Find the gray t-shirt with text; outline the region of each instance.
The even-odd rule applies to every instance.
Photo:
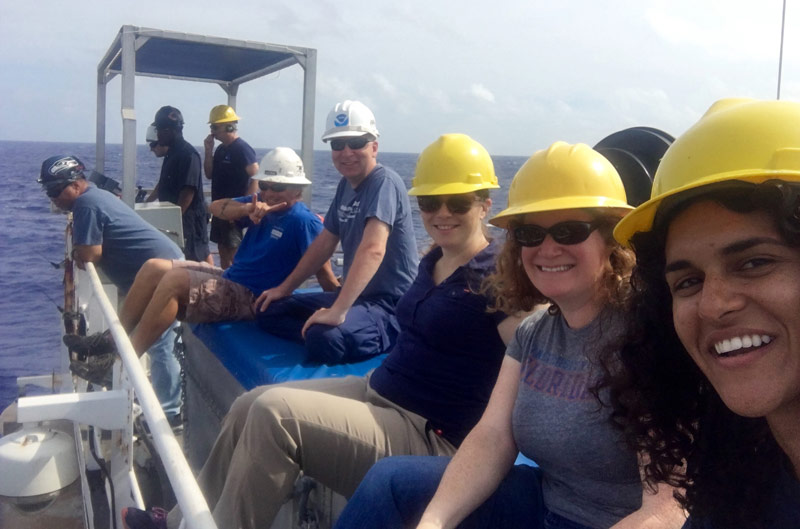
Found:
[[[513,434],[519,450],[538,464],[542,471],[542,486],[544,501],[548,509],[568,519],[594,528],[607,528],[641,506],[642,489],[635,452],[626,446],[621,432],[610,423],[610,408],[603,407],[589,390],[596,382],[599,375],[597,360],[601,351],[618,340],[624,326],[623,315],[608,309],[581,329],[571,329],[560,314],[552,315],[544,311],[536,312],[521,323],[506,353],[521,363],[520,382],[512,417]]]

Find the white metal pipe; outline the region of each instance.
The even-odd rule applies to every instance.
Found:
[[[112,305],[105,294],[98,275],[92,263],[86,263],[86,269],[91,280],[93,289],[117,347],[118,352],[143,411],[153,437],[153,441],[156,447],[174,491],[187,526],[191,529],[213,529],[217,528],[198,485],[176,439],[136,353]]]
[[[777,94],[776,99],[780,101],[781,93],[782,63],[783,61],[784,34],[785,26],[786,1],[787,0],[783,0],[783,5],[781,23],[781,36],[780,41],[779,62],[778,69],[777,90]]]
[[[301,139],[301,154],[307,178],[313,182],[314,178],[314,140],[313,133],[314,129],[315,107],[316,75],[316,50],[308,49],[305,58],[300,62],[304,70]],[[306,186],[303,196],[305,202],[310,206],[312,197],[312,186]]]
[[[135,99],[135,77],[136,69],[135,44],[135,31],[123,28],[121,37],[122,55],[121,103],[123,148],[122,157],[122,173],[123,177],[122,190],[122,200],[133,209],[136,195],[136,130]]]

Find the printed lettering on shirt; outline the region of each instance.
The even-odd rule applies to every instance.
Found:
[[[349,204],[343,204],[339,206],[338,213],[338,219],[340,223],[345,223],[355,218],[358,214],[360,207],[360,200],[356,200]]]
[[[281,228],[275,227],[271,230],[270,237],[273,239],[277,239],[281,238],[283,234],[283,230]]]
[[[594,398],[589,389],[589,382],[585,373],[578,371],[569,371],[543,362],[529,356],[522,367],[520,378],[521,382],[538,392],[569,400],[585,400]]]

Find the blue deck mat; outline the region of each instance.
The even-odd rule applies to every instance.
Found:
[[[357,363],[329,365],[306,362],[307,353],[303,345],[273,336],[261,330],[253,320],[244,322],[223,322],[191,325],[192,331],[221,362],[236,379],[248,390],[260,385],[307,379],[331,377],[340,377],[351,375],[363,376],[380,364],[386,355],[379,355]]]

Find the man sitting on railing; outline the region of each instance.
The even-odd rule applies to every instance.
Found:
[[[260,171],[253,179],[258,181],[261,201],[256,195],[232,199],[226,198],[212,202],[210,209],[216,217],[235,222],[248,229],[232,266],[225,271],[202,262],[155,259],[148,260],[138,273],[120,313],[120,321],[130,336],[133,347],[140,355],[175,318],[195,323],[254,319],[255,315],[253,308],[254,295],[278,284],[292,271],[306,249],[322,230],[322,224],[318,216],[311,212],[301,200],[303,190],[310,182],[305,176],[301,159],[291,148],[279,147],[264,155]],[[315,274],[324,290],[333,290],[339,286],[328,261]],[[109,335],[99,338],[87,337],[82,344],[99,349],[113,350],[113,343]]]
[[[166,236],[144,220],[113,194],[99,189],[86,180],[85,165],[75,156],[59,155],[48,158],[42,165],[39,182],[50,199],[56,206],[73,212],[73,257],[80,268],[87,261],[99,266],[122,293],[129,290],[140,267],[150,259],[182,259],[183,255],[179,247]],[[153,338],[146,349],[152,359],[151,372],[154,390],[168,418],[175,416],[180,411],[180,367],[173,354],[174,333],[169,321]],[[104,358],[93,358],[91,363],[73,360],[71,367],[78,375],[103,385],[109,384],[110,367],[114,359],[110,355]],[[74,342],[84,341],[88,338],[67,334],[65,341],[69,347]],[[85,348],[69,348],[83,357],[88,352]],[[90,364],[98,369],[90,369]]]

